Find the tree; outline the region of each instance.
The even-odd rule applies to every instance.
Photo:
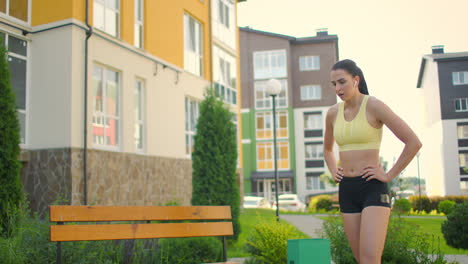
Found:
[[[18,159],[20,152],[20,134],[19,123],[17,115],[15,100],[15,96],[12,90],[10,80],[9,66],[7,61],[5,48],[0,43],[0,230],[1,236],[8,237],[12,235],[14,223],[16,223],[17,212],[23,197],[22,192],[22,186],[20,180],[20,163]]]
[[[209,88],[205,94],[205,98],[200,105],[200,113],[197,126],[197,132],[195,136],[194,150],[192,154],[192,161],[193,175],[192,184],[193,188],[192,199],[192,205],[230,205],[231,209],[234,232],[234,239],[237,239],[240,229],[239,219],[240,207],[240,202],[239,191],[236,172],[237,164],[237,142],[236,129],[233,122],[233,115],[225,106],[223,102],[220,98],[216,97],[212,88]]]

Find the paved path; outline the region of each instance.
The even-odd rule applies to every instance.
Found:
[[[322,231],[323,220],[313,215],[280,215],[280,218],[287,221],[312,238],[319,238]],[[468,264],[468,255],[445,255],[445,259],[449,261],[457,261],[461,264]]]

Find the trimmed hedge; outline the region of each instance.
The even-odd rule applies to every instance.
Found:
[[[447,220],[442,223],[441,229],[444,237],[446,241],[447,245],[451,246],[455,248],[468,249],[468,225],[467,227],[468,219],[468,201],[455,205],[453,211],[447,216]]]
[[[425,195],[421,195],[422,205],[422,210],[428,213],[429,213],[433,210],[437,210],[438,213],[442,213],[439,210],[439,203],[446,200],[453,201],[458,204],[468,201],[468,195],[459,195],[437,196],[433,196],[429,197]],[[409,199],[412,205],[413,210],[415,211],[419,211],[419,200],[420,200],[418,195],[413,195],[415,196],[410,196]]]

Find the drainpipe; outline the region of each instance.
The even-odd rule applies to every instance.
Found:
[[[87,196],[87,151],[88,147],[87,142],[88,129],[87,131],[88,109],[87,111],[88,105],[88,97],[87,99],[88,93],[88,41],[92,34],[92,27],[89,23],[89,0],[86,0],[85,17],[85,23],[87,28],[86,31],[84,58],[84,124],[83,122],[84,130],[84,134],[83,141],[84,139],[83,148],[83,205],[88,205]]]

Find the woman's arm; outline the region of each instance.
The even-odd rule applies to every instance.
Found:
[[[364,169],[364,177],[368,177],[367,181],[374,178],[385,182],[389,182],[399,175],[402,171],[411,161],[418,152],[422,145],[419,139],[412,129],[386,105],[378,99],[372,98],[372,102],[370,99],[369,110],[375,114],[376,119],[388,127],[392,131],[395,136],[403,142],[405,146],[397,161],[391,169],[386,174],[382,168],[376,168],[371,166]]]
[[[334,138],[333,133],[333,123],[336,117],[337,113],[337,109],[336,105],[330,108],[327,113],[326,118],[325,126],[324,145],[324,149],[323,151],[325,160],[328,168],[332,175],[333,180],[336,182],[340,182],[343,176],[343,169],[338,167],[333,151]]]

